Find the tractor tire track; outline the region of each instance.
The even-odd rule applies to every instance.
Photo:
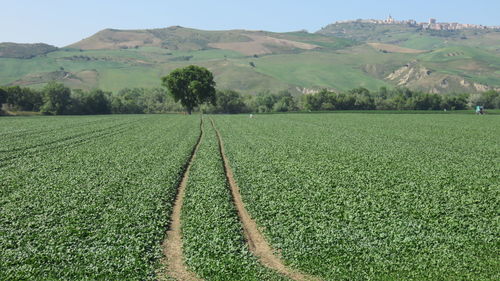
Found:
[[[245,236],[247,240],[250,250],[259,260],[263,265],[284,275],[293,280],[299,281],[310,280],[322,280],[316,277],[307,275],[296,270],[287,267],[279,257],[274,254],[274,250],[264,237],[255,221],[251,217],[245,207],[241,197],[240,190],[234,178],[234,176],[224,149],[224,144],[221,136],[212,118],[210,120],[218,138],[220,152],[222,158],[227,180],[229,184],[234,203],[243,226]]]
[[[203,116],[200,123],[200,135],[183,171],[182,178],[177,189],[177,193],[172,211],[170,224],[166,233],[166,237],[162,244],[162,248],[164,257],[161,261],[161,263],[165,268],[157,274],[159,280],[165,280],[167,275],[174,278],[179,281],[194,281],[203,280],[196,276],[193,272],[190,272],[184,262],[184,258],[182,246],[181,218],[181,214],[189,173],[191,167],[204,135],[203,124]]]

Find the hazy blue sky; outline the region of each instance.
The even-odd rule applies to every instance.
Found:
[[[157,0],[88,0],[82,1],[60,0],[0,0],[0,42],[16,42],[23,43],[42,42],[60,46],[64,46],[87,37],[104,28],[129,29],[158,28],[176,25],[208,30],[239,29],[264,30],[281,32],[305,29],[314,32],[334,21],[362,18],[385,18],[390,14],[397,19],[414,19],[418,21],[427,21],[429,17],[434,17],[439,21],[469,23],[488,25],[500,25],[500,0],[451,1],[447,0],[399,0],[358,1],[354,0],[303,0],[299,1],[249,0],[245,1],[233,0],[212,1],[190,0],[163,1]]]

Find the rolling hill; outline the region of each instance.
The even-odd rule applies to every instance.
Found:
[[[32,44],[25,44],[11,43],[7,42],[5,43],[0,43],[0,57],[6,58],[10,58],[29,59],[34,57],[38,55],[41,55],[58,50],[57,47],[42,43]]]
[[[0,51],[0,85],[17,85],[40,87],[52,80],[62,82],[70,87],[88,89],[97,87],[107,90],[116,91],[126,87],[160,87],[160,78],[176,68],[192,64],[204,66],[214,72],[218,88],[230,88],[246,93],[257,93],[261,91],[278,91],[287,89],[295,93],[308,93],[323,88],[340,91],[348,90],[359,86],[375,90],[382,86],[391,87],[407,87],[436,93],[447,92],[476,92],[500,88],[500,32],[496,30],[472,30],[441,32],[422,30],[403,25],[369,24],[352,22],[329,25],[313,34],[304,31],[283,33],[244,30],[206,31],[176,26],[167,28],[143,30],[125,30],[107,29],[66,47],[39,52],[43,48],[34,48],[32,53],[22,51],[23,56],[13,56],[11,51],[6,55]]]

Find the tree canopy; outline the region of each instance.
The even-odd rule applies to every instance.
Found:
[[[180,101],[187,111],[189,115],[195,107],[203,103],[210,103],[214,105],[216,104],[216,97],[215,84],[212,73],[206,68],[193,65],[176,69],[166,76],[162,78],[162,85],[166,87],[176,102]]]
[[[5,102],[7,93],[3,88],[0,88],[0,107],[1,105],[1,104]]]
[[[232,113],[310,111],[356,110],[463,110],[479,105],[487,109],[500,108],[500,92],[492,91],[465,94],[457,93],[437,94],[415,91],[405,88],[397,88],[393,89],[382,87],[377,91],[373,91],[363,88],[358,88],[345,92],[335,92],[325,89],[315,93],[300,95],[294,95],[286,90],[276,93],[264,91],[255,95],[239,93],[229,89],[217,90],[214,96],[208,97],[209,104],[199,104],[202,98],[195,97],[196,103],[201,111],[209,113]],[[169,95],[166,88],[125,88],[117,92],[113,93],[97,89],[87,90],[75,89],[71,90],[62,84],[51,82],[41,90],[25,87],[16,86],[0,87],[0,102],[8,115],[19,111],[40,112],[46,114],[69,114],[73,115],[86,114],[133,114],[179,112],[184,111],[188,107],[175,100],[172,91]],[[191,111],[197,106],[191,104]],[[197,89],[197,85],[198,81],[192,88]]]
[[[50,114],[59,115],[65,113],[65,112],[70,104],[71,100],[71,90],[62,84],[54,82],[50,82],[44,87],[43,91],[43,105],[41,108],[41,112],[45,114]]]

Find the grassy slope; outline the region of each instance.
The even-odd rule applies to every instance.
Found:
[[[412,56],[405,54],[383,54],[379,53],[367,46],[360,46],[333,53],[321,52],[309,52],[296,55],[278,55],[265,57],[256,61],[257,68],[255,70],[277,78],[288,83],[310,88],[315,87],[322,87],[331,88],[339,90],[345,90],[361,86],[373,89],[383,86],[388,86],[387,83],[370,75],[363,69],[366,64],[377,65],[384,65],[388,69],[394,68],[405,63]]]
[[[51,72],[58,71],[62,68],[73,73],[86,83],[75,83],[75,81],[61,81],[73,87],[97,87],[114,91],[127,87],[155,87],[160,85],[160,77],[167,74],[172,69],[194,63],[207,67],[214,72],[218,85],[223,88],[233,88],[245,92],[256,92],[268,89],[275,91],[288,88],[302,87],[311,88],[325,87],[340,90],[344,90],[361,86],[372,89],[391,85],[383,80],[389,73],[412,60],[417,59],[428,68],[450,75],[460,75],[488,85],[500,85],[498,70],[498,57],[494,53],[479,49],[464,47],[451,47],[424,54],[415,54],[381,53],[370,47],[362,45],[338,51],[312,51],[295,54],[286,54],[262,56],[257,58],[249,58],[232,51],[224,50],[180,51],[169,52],[163,49],[151,47],[125,50],[75,51],[60,51],[28,60],[10,59],[0,59],[0,84],[11,83],[31,73],[38,73],[49,82]],[[80,72],[86,70],[94,70],[99,74],[86,80]],[[90,61],[80,59],[79,56],[91,57]],[[459,53],[464,55],[446,56],[450,53]],[[31,86],[39,87],[44,85],[37,82]],[[256,69],[249,66],[251,61],[255,63]],[[192,57],[188,60],[181,60],[186,57]]]
[[[407,86],[426,90],[431,89],[444,80],[454,81],[453,85],[442,91],[470,91],[471,87],[462,89],[459,81],[464,80],[500,87],[499,51],[494,47],[500,45],[497,33],[467,34],[469,40],[434,36],[401,28],[393,30],[379,30],[383,25],[372,30],[374,34],[361,29],[352,38],[397,45],[402,47],[434,51],[424,54],[383,53],[364,44],[357,45],[350,38],[337,38],[322,34],[313,34],[302,32],[276,33],[268,32],[253,32],[237,30],[227,31],[200,31],[183,28],[162,29],[149,32],[179,50],[174,50],[151,46],[125,49],[105,50],[92,50],[64,49],[27,60],[23,59],[0,58],[0,85],[6,85],[21,80],[16,83],[40,88],[48,81],[55,79],[73,88],[90,88],[99,87],[107,90],[116,91],[125,87],[156,87],[160,85],[160,77],[165,75],[174,68],[192,64],[202,65],[214,72],[219,88],[230,88],[251,94],[265,90],[277,91],[285,89],[308,88],[327,88],[343,90],[361,86],[374,90],[381,86],[393,86],[397,82],[385,80],[390,73],[413,61],[437,74],[426,79],[410,82]],[[244,41],[243,34],[265,36],[318,45],[322,49],[309,51],[272,46],[273,54],[256,57],[248,57],[235,51],[205,48],[209,41],[219,42]],[[257,67],[252,69],[249,62],[254,62]],[[461,55],[446,56],[450,53],[456,53]],[[180,39],[190,37],[184,42]]]
[[[470,78],[483,84],[500,86],[500,77],[498,74],[500,63],[500,57],[491,52],[477,48],[469,47],[456,47],[449,47],[440,49],[433,52],[418,56],[418,59],[422,61],[422,64],[426,65],[441,72],[446,74],[457,75]]]

